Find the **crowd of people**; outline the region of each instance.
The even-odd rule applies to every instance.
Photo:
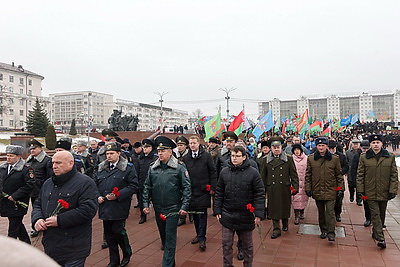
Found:
[[[175,253],[178,227],[189,222],[193,222],[195,234],[190,244],[198,244],[200,252],[207,249],[207,220],[216,219],[221,224],[222,234],[223,266],[233,266],[234,236],[238,236],[236,257],[246,266],[253,266],[253,247],[252,232],[262,219],[272,220],[272,232],[270,238],[277,239],[289,229],[289,218],[294,214],[294,224],[298,225],[305,217],[305,210],[311,197],[317,205],[320,238],[335,242],[335,223],[341,221],[342,205],[345,189],[349,191],[350,201],[364,208],[365,218],[364,227],[372,226],[372,237],[380,248],[386,248],[385,238],[382,230],[385,226],[385,214],[388,200],[396,198],[398,187],[398,174],[394,155],[384,148],[398,138],[396,134],[371,134],[367,128],[344,132],[333,137],[309,136],[302,140],[297,134],[285,137],[276,135],[264,136],[257,143],[253,137],[243,141],[233,132],[224,132],[221,138],[212,137],[204,144],[197,135],[187,137],[180,135],[173,140],[165,136],[137,141],[132,144],[128,138],[121,139],[116,132],[106,129],[101,132],[105,141],[74,142],[69,138],[62,138],[56,142],[56,152],[53,157],[47,155],[41,143],[35,139],[30,140],[30,155],[26,161],[22,158],[23,147],[15,145],[6,146],[7,161],[0,166],[0,189],[2,196],[0,203],[0,215],[9,219],[8,236],[30,244],[31,240],[22,219],[27,213],[29,202],[33,206],[31,222],[33,230],[30,234],[35,240],[41,238],[45,253],[63,267],[83,266],[91,251],[92,221],[96,213],[103,222],[103,249],[108,248],[109,256],[108,267],[128,265],[131,261],[132,251],[125,225],[130,212],[132,198],[135,193],[138,203],[134,207],[140,209],[139,225],[147,222],[147,214],[154,212],[163,252],[162,266],[175,266]],[[214,218],[208,214],[210,207]]]

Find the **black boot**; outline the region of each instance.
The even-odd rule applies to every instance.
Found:
[[[186,215],[180,215],[177,226],[180,226],[186,224]]]
[[[300,214],[300,210],[296,209],[294,211],[295,216],[294,223],[296,225],[298,225],[300,221],[300,216],[299,218]]]
[[[299,212],[300,210],[300,215],[299,216],[300,220],[304,220],[305,216],[304,218],[304,209],[300,209]]]
[[[282,231],[288,231],[288,219],[282,219]]]

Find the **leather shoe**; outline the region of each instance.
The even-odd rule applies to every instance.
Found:
[[[201,251],[205,251],[206,247],[206,245],[205,241],[200,241],[199,247]]]
[[[108,248],[108,245],[106,241],[103,241],[102,245],[101,246],[102,249],[104,249]]]
[[[139,224],[144,224],[142,223],[146,222],[146,217],[141,217],[139,221]]]
[[[242,249],[238,249],[237,259],[239,260],[243,260],[244,258],[243,252]]]
[[[356,201],[358,206],[362,206],[362,200],[357,199],[357,201]]]
[[[283,226],[282,229],[282,231],[288,231],[288,226]]]
[[[327,237],[327,233],[326,232],[322,232],[320,236],[321,239],[325,239]]]
[[[272,232],[271,239],[275,239],[279,237],[280,235],[281,237],[281,233],[278,233],[274,232],[273,234]]]
[[[377,244],[377,246],[383,249],[387,248],[386,247],[386,242],[384,241],[379,241]]]
[[[128,265],[130,261],[130,256],[128,257],[124,257],[121,262],[120,266],[123,267]]]
[[[364,227],[367,227],[371,225],[371,220],[366,220],[364,223]]]
[[[33,238],[38,236],[39,232],[34,230],[33,230],[30,235],[30,237],[32,237]]]
[[[350,202],[354,202],[354,196],[352,197],[350,197]]]
[[[181,217],[178,222],[177,226],[180,226],[186,224],[186,218],[182,219]]]
[[[110,263],[106,266],[109,267],[117,267],[120,265],[117,263]]]
[[[330,235],[329,237],[328,235],[328,241],[335,241],[335,236]]]
[[[337,222],[341,222],[341,217],[340,216],[336,216],[336,220]]]
[[[191,242],[191,244],[195,244],[199,243],[199,241],[197,237],[195,237]]]

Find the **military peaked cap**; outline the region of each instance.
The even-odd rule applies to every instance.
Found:
[[[167,149],[172,149],[176,147],[176,145],[172,140],[165,136],[158,136],[155,140],[156,145],[158,150]]]
[[[116,137],[119,135],[117,133],[110,129],[105,129],[103,131],[102,129],[102,134],[105,138],[109,138]]]
[[[105,150],[108,151],[112,151],[121,152],[121,145],[117,142],[110,142],[106,144],[105,145]]]
[[[223,136],[223,140],[233,140],[238,141],[238,137],[235,133],[231,131],[228,131],[224,133]]]
[[[176,142],[176,144],[181,144],[188,145],[189,143],[188,139],[184,136],[182,135],[178,136],[177,136],[175,140]]]
[[[70,141],[66,139],[59,139],[56,143],[56,144],[55,148],[59,148],[64,149],[68,151],[72,150],[71,149],[71,141]]]
[[[142,141],[142,145],[145,146],[150,146],[154,148],[155,147],[155,143],[151,140],[149,139],[143,139]]]
[[[43,147],[44,145],[35,139],[30,139],[29,144],[29,146],[30,148]]]

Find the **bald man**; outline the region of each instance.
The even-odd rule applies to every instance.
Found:
[[[92,234],[92,220],[96,213],[98,208],[97,199],[97,188],[93,180],[88,176],[78,172],[74,166],[74,157],[69,151],[59,151],[52,157],[52,163],[54,175],[44,183],[38,198],[33,207],[32,216],[32,225],[36,231],[43,231],[43,236],[42,243],[44,247],[45,253],[55,260],[59,264],[65,267],[72,266],[77,267],[84,266],[86,258],[90,255]],[[61,199],[69,203],[69,208],[62,208],[58,214],[52,215],[57,208],[59,199]]]

